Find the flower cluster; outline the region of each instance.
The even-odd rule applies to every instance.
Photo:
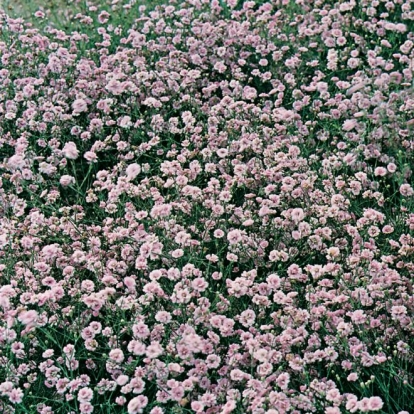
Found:
[[[409,0],[290,1],[177,0],[149,9],[133,0],[91,5],[73,16],[69,30],[48,24],[45,11],[36,12],[34,25],[3,13],[0,17],[0,388],[0,411],[7,413],[90,413],[94,412],[242,414],[409,412],[414,411],[414,319],[414,181],[411,168],[414,163],[414,68],[414,4]]]

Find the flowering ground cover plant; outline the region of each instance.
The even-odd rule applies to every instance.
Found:
[[[46,11],[36,11],[32,23],[1,13],[0,27],[0,411],[6,413],[181,413],[328,414],[373,412],[406,414],[414,412],[414,205],[413,160],[414,142],[414,3],[410,0],[289,1],[181,0],[145,5],[126,0],[109,3],[80,4],[64,27],[51,22]]]

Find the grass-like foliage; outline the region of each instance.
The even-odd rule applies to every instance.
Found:
[[[0,412],[7,414],[147,413],[266,414],[414,413],[414,186],[412,170],[414,163],[414,3],[409,0],[282,0],[256,1],[219,0],[121,1],[51,3],[49,8],[7,6],[0,16]]]

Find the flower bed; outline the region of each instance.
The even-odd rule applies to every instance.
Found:
[[[413,157],[414,99],[413,76],[414,6],[410,1],[298,1],[278,0],[253,2],[182,0],[151,8],[123,0],[75,14],[67,30],[50,25],[43,12],[36,12],[34,26],[3,14],[0,19],[0,407],[3,413],[235,413],[274,414],[379,412],[406,414],[414,411],[413,321],[414,223]]]

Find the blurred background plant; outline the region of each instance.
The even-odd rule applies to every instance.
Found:
[[[142,0],[131,1],[123,0],[34,0],[0,0],[0,11],[4,11],[13,18],[21,18],[39,27],[39,19],[34,15],[38,11],[45,13],[44,21],[57,28],[63,30],[72,29],[73,17],[79,13],[84,14],[88,12],[91,7],[114,12],[123,8],[128,8],[135,6],[145,5],[149,8],[154,8],[158,5],[168,3],[168,0],[150,0],[152,1]],[[128,21],[123,22],[127,25]]]

